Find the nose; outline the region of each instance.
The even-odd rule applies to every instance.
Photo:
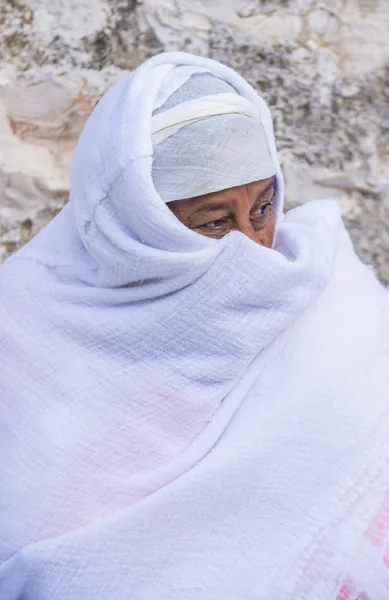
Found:
[[[263,245],[261,241],[259,240],[258,236],[258,232],[255,231],[251,222],[250,219],[244,220],[244,221],[237,223],[236,230],[240,232],[256,243]]]

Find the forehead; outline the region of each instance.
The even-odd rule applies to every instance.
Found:
[[[175,213],[183,211],[197,212],[205,207],[210,208],[214,207],[214,210],[243,199],[247,199],[253,202],[275,182],[275,176],[269,178],[240,186],[233,187],[199,196],[193,198],[189,198],[168,203],[169,208]]]

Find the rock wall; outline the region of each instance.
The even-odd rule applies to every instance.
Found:
[[[262,92],[272,108],[278,145],[286,180],[288,206],[333,195],[339,200],[346,221],[361,257],[376,268],[383,282],[389,284],[389,15],[387,0],[189,0],[3,0],[0,7],[0,261],[26,241],[54,215],[67,200],[69,163],[79,132],[97,100],[110,85],[147,57],[164,49],[181,49],[214,57],[234,67]]]

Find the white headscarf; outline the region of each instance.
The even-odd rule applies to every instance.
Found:
[[[236,92],[233,87],[224,81],[210,74],[200,73],[193,75],[169,97],[162,107],[154,111],[154,126],[156,130],[153,136],[153,144],[154,148],[152,174],[154,184],[162,199],[166,202],[202,195],[268,178],[276,173],[277,167],[272,160],[265,131],[260,119],[260,113],[257,107]],[[160,121],[156,121],[155,115],[159,115]]]
[[[98,104],[81,134],[72,164],[70,204],[35,239],[0,267],[0,599],[11,600],[234,600],[238,598],[334,600],[343,597],[387,598],[388,573],[383,560],[389,540],[388,511],[383,504],[389,477],[387,362],[389,354],[388,294],[356,258],[334,202],[311,203],[282,217],[283,191],[269,110],[261,97],[236,72],[212,60],[181,53],[156,55],[112,88]],[[275,210],[277,225],[273,249],[263,247],[236,231],[219,240],[206,238],[183,226],[161,198],[153,182],[153,164],[162,167],[154,181],[163,194],[172,188],[164,184],[168,163],[153,145],[153,113],[197,73],[208,73],[232,88],[258,111],[278,180]],[[207,120],[183,128],[164,143],[171,145],[204,124]],[[208,176],[204,164],[198,178]],[[262,168],[255,154],[253,168]],[[240,162],[233,174],[245,171]],[[225,167],[219,182],[225,186]],[[195,77],[189,87],[205,79]]]

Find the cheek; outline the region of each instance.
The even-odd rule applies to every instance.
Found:
[[[268,248],[271,248],[273,241],[275,225],[275,218],[273,210],[269,218],[268,222],[265,227],[265,228],[257,232],[256,237],[258,243]]]
[[[190,216],[188,216],[187,211],[183,208],[178,208],[178,207],[173,210],[172,211],[178,220],[186,226],[190,227],[192,225]]]

